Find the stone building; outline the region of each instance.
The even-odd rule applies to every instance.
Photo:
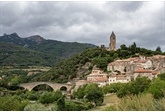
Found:
[[[144,76],[150,79],[151,81],[153,78],[157,78],[157,76],[159,73],[159,71],[154,70],[156,71],[152,70],[141,69],[134,71],[133,78],[134,76],[134,81],[138,76],[143,77],[144,77]]]
[[[93,68],[92,73],[87,76],[87,81],[90,83],[94,83],[98,84],[99,87],[101,87],[109,83],[108,82],[107,74],[105,73],[101,70],[97,69],[94,67],[94,70]]]
[[[116,50],[116,37],[113,31],[112,32],[110,37],[110,41],[109,48],[111,50]]]
[[[122,72],[120,73],[125,73],[127,69],[127,66],[130,65],[130,60],[129,59],[125,59],[123,60],[117,60],[114,62],[109,63],[107,67],[108,72],[109,71],[113,71],[111,72],[117,71],[115,70]]]
[[[110,76],[108,80],[109,80],[109,84],[116,83],[120,83],[118,82],[123,83],[127,83],[131,81],[131,76],[123,75],[114,75],[114,74]]]
[[[104,49],[108,50],[106,51],[116,50],[116,37],[113,31],[112,32],[110,36],[110,40],[109,47],[105,47],[105,45],[101,45],[100,48]]]

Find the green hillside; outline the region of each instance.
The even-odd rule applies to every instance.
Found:
[[[19,37],[17,33],[14,33],[9,35],[5,34],[2,36],[0,36],[0,42],[2,42],[1,46],[0,47],[0,65],[11,65],[30,66],[34,66],[38,65],[47,66],[55,66],[60,60],[72,57],[73,56],[76,54],[81,52],[87,48],[92,48],[96,47],[95,45],[82,43],[72,42],[64,42],[53,40],[47,40],[42,37],[38,35],[30,36],[32,37],[23,38]]]
[[[93,48],[97,46],[90,44],[85,44],[74,42],[64,42],[53,40],[46,40],[36,46],[35,44],[32,45],[27,48],[29,48],[34,50],[39,51],[44,53],[53,55],[59,58],[68,58],[76,54],[81,52],[87,48]]]
[[[126,47],[125,45],[121,45],[120,49],[119,49],[115,51],[108,51],[103,48],[101,48],[87,49],[82,52],[79,54],[74,56],[74,57],[64,60],[63,60],[55,67],[49,71],[41,74],[33,75],[34,76],[30,77],[30,81],[48,81],[59,82],[61,83],[69,81],[74,78],[76,78],[85,79],[86,77],[90,72],[90,71],[94,65],[95,65],[105,71],[107,71],[107,64],[115,60],[116,59],[124,59],[132,57],[137,56],[136,54],[150,56],[158,54],[165,54],[165,52],[163,53],[155,51],[145,49],[145,48],[136,47],[136,45],[135,43],[130,46],[131,47]],[[86,68],[88,69],[84,69],[84,65],[88,63],[89,61],[90,65],[86,65]]]
[[[5,43],[0,43],[0,65],[3,66],[30,66],[35,65],[42,66],[40,65],[47,66],[51,65],[50,63],[54,61],[55,60],[57,59],[55,57],[54,60],[52,56],[52,59],[50,59],[51,55],[49,55],[39,52],[37,52],[33,50],[19,46],[13,44]]]

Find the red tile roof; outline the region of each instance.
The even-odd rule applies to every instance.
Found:
[[[142,60],[138,61],[141,63],[145,63],[149,60]]]
[[[152,75],[157,75],[159,72],[160,71],[152,71]]]
[[[96,80],[96,82],[101,82],[108,81],[108,79],[106,78],[95,78]]]
[[[87,81],[90,83],[91,83],[95,82],[92,80]]]
[[[140,69],[138,70],[137,70],[133,73],[152,73],[152,70]]]

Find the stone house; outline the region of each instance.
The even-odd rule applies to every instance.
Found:
[[[99,87],[102,87],[108,84],[108,78],[106,77],[102,78],[96,78],[93,80],[87,81],[90,83],[94,83],[98,84]]]
[[[104,85],[108,84],[108,80],[107,75],[109,75],[105,73],[101,70],[95,69],[93,69],[91,75],[90,73],[87,77],[87,81],[90,83],[96,83],[100,86],[99,87],[105,86]]]
[[[87,81],[91,81],[91,80],[95,81],[96,78],[106,78],[107,76],[108,75],[101,70],[92,70],[92,73],[87,76]]]
[[[139,61],[141,65],[142,68],[147,69],[152,69],[153,66],[152,61],[148,59],[149,60],[141,60]]]
[[[152,70],[140,69],[135,71],[134,70],[133,78],[134,76],[134,81],[138,76],[143,77],[144,77],[144,76],[150,79],[151,80],[154,78],[156,78],[159,72],[159,71],[154,70],[156,71]]]
[[[75,86],[71,93],[73,93],[73,91],[77,91],[78,88],[86,84],[87,84],[89,83],[85,80],[78,80],[75,82]]]
[[[127,67],[130,63],[130,60],[128,59],[124,59],[126,60],[117,60],[114,62],[108,64],[107,69],[109,71],[115,72],[114,71],[116,70],[122,72],[120,73],[125,73],[126,65]]]
[[[160,67],[165,67],[165,56],[161,56],[159,64]]]
[[[158,69],[160,74],[165,73],[165,67],[159,67]]]
[[[154,70],[155,69],[159,67],[161,58],[160,55],[156,55],[152,57],[153,65]]]
[[[109,80],[109,84],[116,83],[120,83],[118,82],[123,83],[127,83],[131,81],[131,77],[126,75],[111,75],[108,80]]]

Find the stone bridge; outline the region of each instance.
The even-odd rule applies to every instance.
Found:
[[[32,89],[39,85],[47,85],[51,87],[54,91],[59,90],[63,87],[65,87],[67,92],[69,92],[71,90],[72,86],[73,85],[67,84],[54,83],[50,82],[33,82],[29,83],[25,83],[19,84],[19,86],[24,88],[25,89],[30,90],[28,91],[34,90]]]

